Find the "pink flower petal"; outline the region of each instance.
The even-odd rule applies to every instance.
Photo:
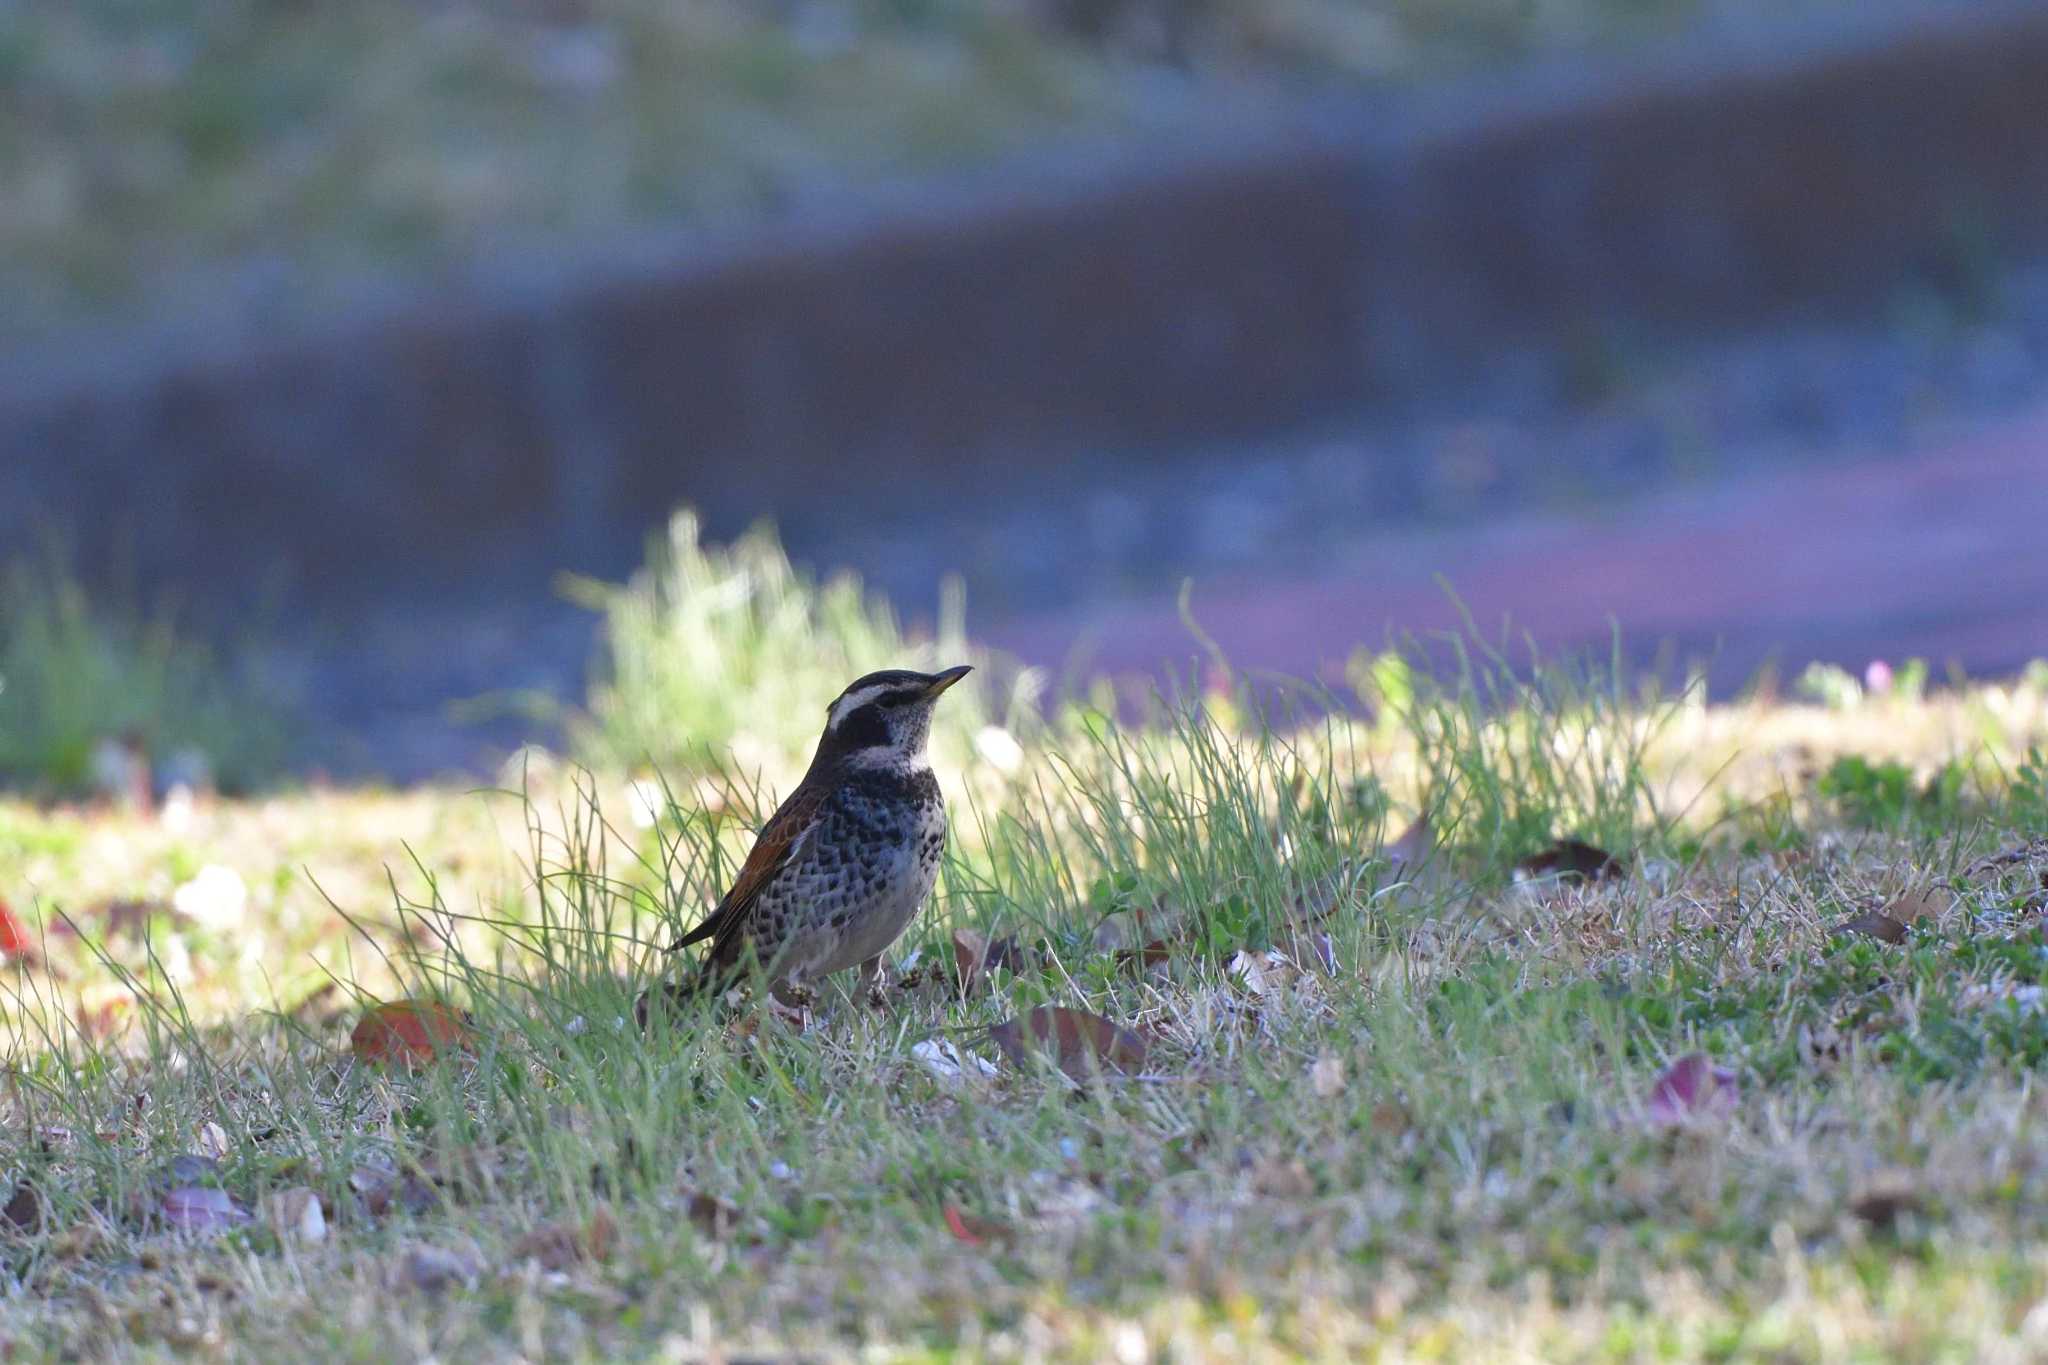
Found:
[[[1648,1121],[1656,1127],[1678,1126],[1707,1111],[1732,1107],[1739,1093],[1737,1076],[1732,1070],[1714,1065],[1706,1054],[1696,1052],[1681,1058],[1659,1076],[1653,1087],[1645,1108]]]

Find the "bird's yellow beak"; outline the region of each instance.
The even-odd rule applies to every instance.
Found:
[[[936,697],[959,681],[972,671],[971,666],[955,666],[936,674],[926,693],[928,697]]]

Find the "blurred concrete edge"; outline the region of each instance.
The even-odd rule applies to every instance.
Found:
[[[220,327],[101,335],[0,364],[0,546],[61,525],[83,557],[116,552],[147,583],[170,581],[221,607],[265,583],[307,603],[369,602],[389,592],[523,591],[563,566],[617,572],[671,505],[688,499],[727,525],[763,507],[850,516],[874,500],[973,493],[1098,450],[1169,460],[1188,443],[1269,433],[1339,411],[1482,392],[1502,359],[1613,336],[1750,326],[1803,310],[1864,306],[1899,285],[1965,271],[1974,255],[2025,256],[2048,242],[2048,10],[2035,3],[1896,8],[1816,25],[1690,42],[1598,70],[1552,67],[1394,98],[1304,108],[1277,128],[1192,134],[1178,145],[1043,161],[723,239],[681,233],[483,262],[459,275],[380,289],[355,316],[289,335]]]

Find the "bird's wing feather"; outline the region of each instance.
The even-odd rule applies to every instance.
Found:
[[[671,946],[671,952],[712,937],[714,957],[744,927],[748,913],[763,888],[798,855],[811,829],[824,793],[823,786],[798,788],[762,829],[730,889],[710,915]]]

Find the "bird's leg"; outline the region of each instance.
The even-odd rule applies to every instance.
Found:
[[[887,996],[883,983],[883,957],[878,954],[861,962],[858,968],[861,980],[866,992],[866,1000],[869,1007],[878,1011],[887,1007]]]

